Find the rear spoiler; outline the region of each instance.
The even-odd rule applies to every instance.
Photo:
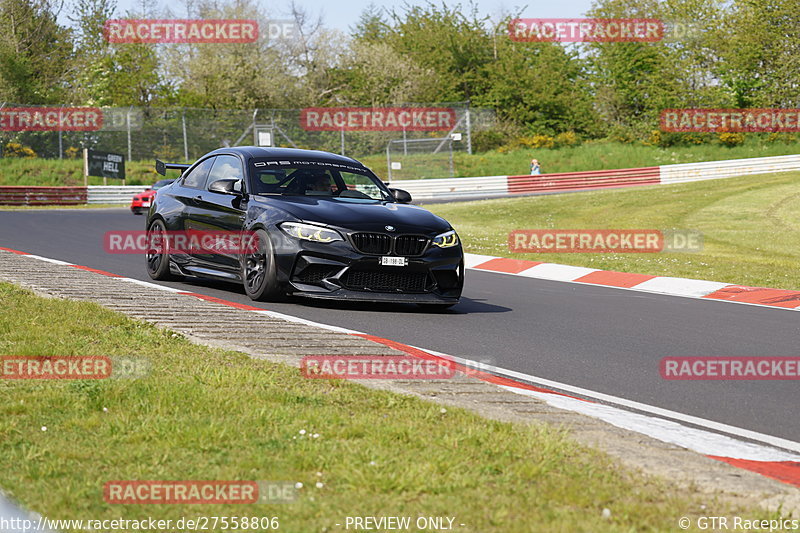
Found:
[[[166,174],[166,170],[171,169],[175,169],[180,170],[181,174],[192,165],[189,164],[165,163],[157,159],[156,158],[155,164],[155,168],[157,173],[163,176],[167,175]]]

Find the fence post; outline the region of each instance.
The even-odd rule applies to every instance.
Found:
[[[344,127],[343,125],[340,133],[341,137],[341,155],[344,156],[345,154],[345,140]]]
[[[451,138],[448,143],[449,153],[449,157],[450,177],[454,177],[454,170],[453,149],[453,143],[452,138]]]
[[[133,106],[130,106],[128,111],[126,115],[127,139],[128,157],[128,161],[132,161],[132,153],[131,136],[130,117],[131,111]]]
[[[61,126],[61,122],[59,121],[58,139],[59,145],[59,159],[63,159],[63,134]],[[64,106],[62,104],[61,108],[62,110]]]
[[[390,182],[392,181],[392,177],[391,158],[390,151],[391,141],[387,144],[386,151],[387,164],[388,174],[388,181]]]
[[[3,156],[3,147],[2,142],[0,142],[0,158],[4,157]],[[0,105],[0,111],[5,107],[6,103],[4,100]],[[1,141],[2,139],[3,138],[0,138]]]
[[[470,102],[467,102],[466,117],[467,141],[467,151],[469,155],[472,155],[472,150],[471,127]]]
[[[188,148],[188,144],[186,124],[185,117],[185,109],[182,109],[182,127],[183,131],[184,153],[184,160],[188,162],[189,161]]]

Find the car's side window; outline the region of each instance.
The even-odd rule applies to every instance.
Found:
[[[237,157],[228,155],[221,155],[216,157],[216,160],[211,168],[207,182],[206,188],[209,189],[213,183],[222,179],[243,179],[243,169],[241,163]]]
[[[205,160],[198,165],[185,176],[182,183],[185,187],[201,189],[205,188],[205,185],[210,171],[216,157],[212,157]]]

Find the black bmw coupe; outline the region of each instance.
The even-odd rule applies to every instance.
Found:
[[[181,170],[181,177],[159,191],[149,211],[146,226],[150,237],[188,231],[220,232],[229,235],[240,235],[253,245],[237,250],[187,246],[177,249],[167,244],[149,247],[147,254],[147,269],[151,279],[162,280],[193,276],[243,283],[247,295],[254,300],[277,300],[289,294],[314,298],[366,301],[407,302],[440,308],[450,307],[459,301],[464,281],[463,251],[457,234],[447,221],[411,203],[408,192],[388,188],[373,172],[354,159],[325,152],[282,148],[236,147],[216,150],[205,155],[191,165],[155,163],[161,175],[168,169]],[[170,243],[169,238],[153,242]]]

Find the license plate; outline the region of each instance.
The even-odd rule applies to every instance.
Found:
[[[142,207],[150,207],[150,202],[142,202]]]
[[[402,267],[408,265],[408,257],[400,257],[382,256],[380,263],[383,266],[398,266]]]

